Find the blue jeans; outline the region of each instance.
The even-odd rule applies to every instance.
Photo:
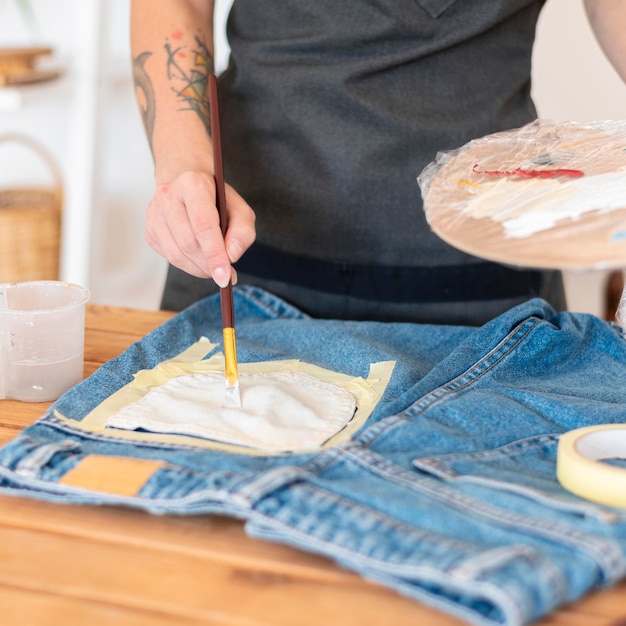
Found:
[[[80,430],[80,421],[107,397],[131,381],[132,374],[176,355],[203,336],[218,344],[221,336],[219,299],[213,296],[186,309],[61,397],[41,419],[0,450],[0,492],[66,502],[128,505],[157,513],[223,513],[246,519],[248,534],[328,556],[345,567],[476,624],[524,624],[598,586],[613,584],[626,573],[626,512],[586,501],[565,491],[555,479],[556,447],[560,433],[585,425],[624,422],[626,347],[620,328],[586,314],[556,313],[542,300],[535,299],[510,310],[481,328],[314,320],[261,289],[235,288],[239,362],[295,358],[350,375],[367,377],[370,363],[395,359],[397,363],[385,393],[365,425],[348,442],[311,454],[256,456],[182,445],[130,441]],[[117,495],[63,485],[63,477],[88,455],[111,455],[163,461],[135,495]],[[57,419],[55,409],[69,420]]]

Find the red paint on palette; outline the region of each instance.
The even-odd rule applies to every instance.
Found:
[[[472,169],[473,173],[489,175],[492,176],[530,178],[553,178],[559,176],[564,176],[576,178],[583,176],[585,174],[581,170],[571,169],[532,170],[525,170],[521,168],[517,168],[513,170],[478,170],[479,165],[476,163]]]

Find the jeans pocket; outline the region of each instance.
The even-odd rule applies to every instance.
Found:
[[[466,453],[456,453],[413,459],[413,467],[423,473],[460,486],[484,488],[503,496],[522,496],[530,505],[536,505],[540,508],[544,507],[556,514],[573,515],[603,523],[626,522],[626,512],[585,500],[571,493],[561,486],[556,477],[556,463],[559,434],[545,434],[514,441],[501,447]]]
[[[421,5],[424,10],[427,11],[430,16],[435,19],[440,17],[446,10],[459,1],[460,0],[417,0],[418,4]]]

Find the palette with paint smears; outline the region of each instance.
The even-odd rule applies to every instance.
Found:
[[[475,256],[502,263],[528,267],[563,269],[620,269],[626,267],[626,121],[607,121],[584,123],[537,120],[521,128],[497,133],[474,140],[456,150],[441,153],[418,177],[427,220],[434,232],[450,245]]]

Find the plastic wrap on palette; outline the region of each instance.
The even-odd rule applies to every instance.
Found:
[[[593,245],[626,239],[626,120],[584,123],[537,120],[521,128],[496,133],[472,141],[457,149],[440,153],[418,176],[427,221],[436,233],[454,245],[469,252],[478,253],[471,244],[466,245],[467,227],[474,228],[473,219],[484,222],[485,241],[526,239],[554,229],[549,236],[555,240],[591,236]],[[588,256],[581,259],[579,267],[626,266],[626,257],[620,252],[604,259],[602,251],[591,250]],[[537,264],[559,267],[576,267],[575,252],[563,250],[563,259],[556,257]],[[525,265],[534,264],[513,249],[510,262]],[[489,244],[484,257],[508,261],[505,251],[490,252]],[[591,235],[598,228],[598,235]]]

